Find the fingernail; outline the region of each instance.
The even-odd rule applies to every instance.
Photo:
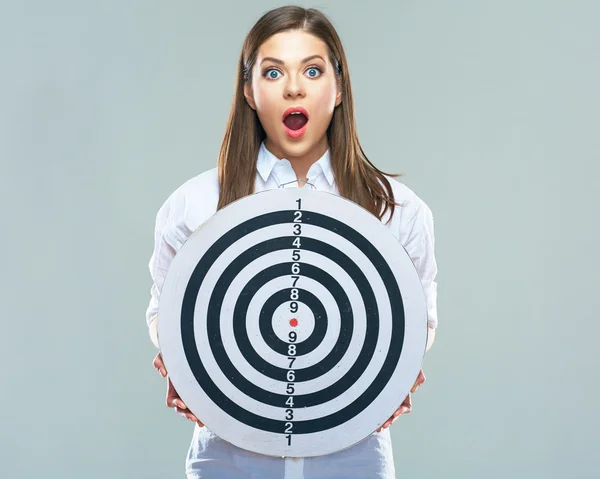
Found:
[[[160,374],[161,374],[163,378],[167,376],[166,370],[163,368],[160,369]]]
[[[178,406],[182,409],[187,409],[186,405],[181,401],[177,401]]]

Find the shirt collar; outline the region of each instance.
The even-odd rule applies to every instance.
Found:
[[[267,181],[274,167],[280,160],[267,149],[263,141],[259,149],[257,161],[257,171],[265,182]],[[331,166],[330,153],[330,149],[328,148],[321,158],[312,165],[309,170],[310,175],[308,180],[314,180],[318,175],[318,169],[322,172],[330,185],[333,185],[334,181],[333,172]],[[316,175],[312,173],[316,168]]]

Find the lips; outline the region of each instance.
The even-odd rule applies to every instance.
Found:
[[[301,105],[296,107],[291,107],[286,110],[283,115],[282,120],[284,128],[288,136],[292,138],[299,138],[305,133],[309,117],[308,112]]]

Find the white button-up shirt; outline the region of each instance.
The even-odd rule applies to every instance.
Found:
[[[186,472],[189,478],[216,479],[315,479],[319,478],[394,479],[395,475],[389,430],[373,434],[362,442],[343,451],[323,456],[292,460],[255,454],[236,447],[214,435],[209,429],[196,426],[186,461]],[[161,289],[168,269],[174,256],[194,230],[216,212],[219,194],[217,169],[213,168],[188,180],[172,193],[158,211],[154,236],[154,250],[149,263],[152,280],[151,297],[146,313],[146,323],[150,326],[157,316]],[[431,210],[410,188],[392,178],[388,178],[392,185],[395,201],[401,205],[396,207],[391,221],[386,225],[399,240],[413,261],[421,280],[427,302],[428,324],[431,329],[437,327],[437,267],[434,252],[434,228]],[[282,187],[298,187],[297,178],[288,159],[279,159],[269,152],[263,143],[258,152],[255,192]],[[320,159],[311,165],[307,175],[308,182],[317,189],[339,195],[330,162],[329,149]]]

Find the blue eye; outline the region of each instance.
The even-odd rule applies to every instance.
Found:
[[[270,69],[265,72],[265,76],[268,76],[268,78],[273,79],[277,79],[280,72],[278,70],[272,69]]]
[[[264,71],[263,76],[269,79],[274,80],[278,79],[282,75],[278,70],[273,68],[270,68]],[[309,78],[315,78],[319,77],[322,73],[321,69],[317,67],[312,67],[307,70]]]
[[[312,67],[307,70],[309,77],[314,78],[315,78],[322,73],[320,69],[315,67]]]

